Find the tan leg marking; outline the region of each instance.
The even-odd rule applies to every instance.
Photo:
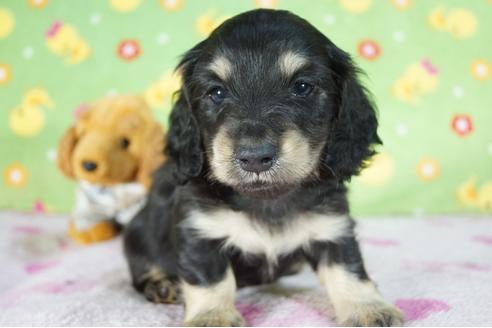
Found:
[[[317,274],[322,284],[326,289],[334,307],[337,321],[341,326],[401,326],[403,323],[403,317],[400,311],[395,307],[385,302],[381,295],[372,281],[362,281],[339,265],[321,265],[318,270]]]
[[[146,274],[141,277],[146,280],[145,285],[143,291],[144,296],[150,301],[156,303],[173,303],[171,304],[181,303],[182,300],[179,286],[177,282],[170,280],[166,273],[159,269],[153,268]]]
[[[244,326],[245,322],[241,315],[236,309],[234,305],[234,298],[236,287],[234,275],[230,267],[228,268],[223,280],[213,286],[205,287],[194,286],[184,282],[182,284],[182,289],[185,306],[185,326],[203,326],[201,327],[218,326],[222,327],[229,326]]]

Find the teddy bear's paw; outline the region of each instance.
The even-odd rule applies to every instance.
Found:
[[[103,221],[96,224],[88,229],[84,230],[77,230],[73,222],[70,223],[68,233],[71,238],[76,242],[83,245],[104,241],[114,238],[119,232],[117,227],[113,223],[109,221]]]
[[[156,303],[161,303],[172,304],[181,303],[182,301],[180,289],[177,283],[163,276],[162,279],[155,280],[149,279],[145,284],[143,292],[144,296],[150,301]]]

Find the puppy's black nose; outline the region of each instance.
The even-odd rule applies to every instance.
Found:
[[[83,161],[82,164],[83,168],[87,171],[89,172],[93,171],[97,169],[97,164],[91,161]]]
[[[249,172],[254,172],[258,173],[269,170],[272,167],[277,156],[277,151],[275,145],[264,143],[266,144],[262,144],[254,146],[241,146],[237,149],[235,157],[236,160],[239,164],[242,169]]]

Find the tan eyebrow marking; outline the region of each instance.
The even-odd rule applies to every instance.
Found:
[[[222,55],[218,55],[220,56],[215,57],[213,61],[208,65],[208,69],[215,73],[217,76],[223,80],[227,80],[231,75],[232,71],[232,65],[230,61],[225,57]]]
[[[287,76],[291,76],[292,75],[299,69],[307,63],[307,61],[305,57],[298,53],[291,51],[287,51],[280,56],[279,62],[280,68],[283,74]]]

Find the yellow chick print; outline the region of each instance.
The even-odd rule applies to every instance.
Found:
[[[415,104],[419,102],[422,96],[431,93],[437,88],[438,82],[438,70],[429,59],[424,59],[418,63],[411,64],[405,71],[403,75],[394,83],[392,90],[393,95],[400,100],[408,103]]]
[[[492,211],[492,182],[488,182],[482,185],[482,187],[478,190],[477,183],[477,177],[475,176],[470,178],[457,188],[457,196],[460,203],[465,206],[478,208],[484,211]]]
[[[388,153],[384,152],[376,155],[371,158],[365,169],[364,168],[358,178],[363,184],[371,186],[381,186],[388,182],[393,176],[395,172],[395,165],[393,159]]]
[[[431,12],[428,17],[428,24],[433,28],[437,30],[444,30],[446,27],[446,18],[443,7],[438,7]]]
[[[129,12],[134,10],[140,5],[141,1],[142,0],[109,0],[109,5],[110,3],[111,8],[118,12],[123,12],[121,13]]]
[[[463,205],[469,206],[471,205],[475,205],[477,200],[477,194],[476,183],[477,177],[474,177],[470,178],[457,188],[457,195],[459,202]]]
[[[478,193],[478,200],[477,198],[478,206],[479,208],[485,211],[492,211],[492,182],[488,182],[481,187]]]
[[[43,109],[46,108],[53,108],[55,105],[45,90],[40,88],[33,88],[26,92],[20,105],[11,110],[9,118],[9,125],[11,130],[17,135],[23,137],[32,137],[36,135],[41,131],[45,124],[45,117]]]
[[[13,30],[15,25],[15,19],[13,15],[9,9],[3,8],[0,7],[0,39],[4,38],[9,36]]]
[[[372,4],[372,0],[340,0],[340,5],[346,10],[352,13],[356,13],[357,14],[362,13],[368,10]]]
[[[446,28],[454,37],[459,39],[472,37],[475,33],[478,24],[474,14],[471,11],[462,9],[457,9],[450,12],[447,18]]]
[[[53,108],[54,107],[54,103],[53,102],[45,90],[41,88],[34,88],[27,91],[24,96],[22,104],[25,107],[40,107],[45,106],[49,108]]]
[[[478,24],[476,17],[472,11],[466,9],[456,8],[458,9],[453,9],[448,12],[442,7],[437,7],[428,15],[428,22],[431,28],[441,31],[445,31],[449,33],[454,37],[458,39],[463,39],[472,37],[476,32]]]
[[[91,53],[90,48],[86,41],[81,38],[74,27],[68,24],[63,23],[59,21],[55,21],[47,32],[46,35],[46,40],[48,48],[51,52],[65,59],[65,62],[69,64],[77,64],[87,59]]]
[[[205,37],[206,37],[216,28],[223,22],[230,17],[228,16],[224,16],[216,17],[216,15],[212,12],[210,11],[198,17],[195,24],[197,32],[198,32],[200,36]]]
[[[169,71],[163,74],[160,79],[151,84],[144,92],[144,97],[149,107],[155,109],[164,107],[170,109],[171,102],[173,94],[180,88],[181,84],[181,79],[180,75]]]

